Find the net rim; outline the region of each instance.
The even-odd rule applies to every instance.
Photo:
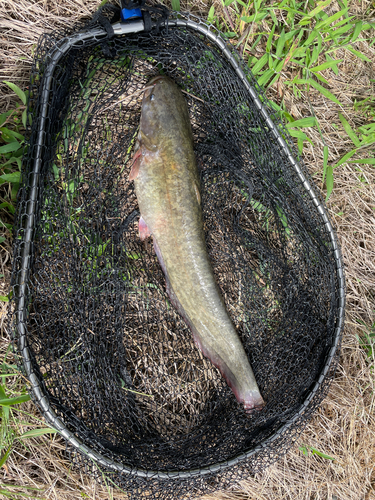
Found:
[[[149,470],[126,466],[102,455],[88,446],[71,432],[51,407],[47,397],[44,393],[33,370],[29,348],[27,347],[25,326],[28,271],[32,245],[32,237],[41,164],[41,151],[43,147],[49,95],[54,70],[61,57],[74,46],[78,46],[93,38],[107,38],[107,32],[99,27],[61,39],[48,55],[48,63],[46,67],[42,95],[42,108],[36,145],[37,151],[33,167],[31,188],[28,200],[27,221],[22,243],[23,248],[18,282],[14,286],[14,293],[16,324],[16,330],[18,334],[18,348],[22,355],[25,373],[31,384],[32,399],[37,403],[47,421],[75,448],[91,459],[114,471],[144,478],[175,479],[186,479],[194,476],[210,474],[235,465],[261,451],[278,438],[304,413],[327,375],[338,347],[344,322],[345,304],[345,281],[341,253],[334,230],[330,222],[325,208],[309,182],[280,132],[271,119],[265,106],[259,98],[256,90],[248,80],[238,61],[242,60],[233,48],[227,45],[226,41],[215,27],[206,24],[197,17],[198,22],[193,21],[190,14],[184,18],[178,13],[179,18],[168,19],[168,28],[189,29],[205,36],[219,48],[242,82],[265,120],[271,132],[280,145],[309,195],[323,221],[331,240],[332,250],[335,259],[338,282],[338,311],[333,344],[330,349],[325,365],[317,381],[300,407],[299,411],[272,435],[259,445],[228,460],[211,465],[193,469],[169,471]],[[141,20],[126,24],[117,23],[113,25],[115,36],[144,31],[144,22]],[[218,33],[213,33],[212,28]]]

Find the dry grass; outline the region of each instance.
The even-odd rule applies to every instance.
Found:
[[[347,318],[339,369],[328,396],[304,431],[299,443],[310,446],[334,458],[334,462],[311,454],[307,458],[296,446],[287,453],[284,458],[262,473],[244,480],[239,491],[213,495],[205,498],[228,500],[375,500],[375,383],[365,354],[356,337],[361,331],[358,318],[370,325],[375,319],[375,168],[369,165],[344,164],[334,171],[335,186],[328,204],[329,213],[337,229],[346,267],[347,291]],[[100,4],[99,0],[67,0],[60,2],[49,0],[9,0],[0,2],[1,51],[4,57],[0,67],[0,81],[12,80],[22,87],[27,86],[31,61],[38,37],[41,33],[73,22],[83,16],[89,16]],[[51,500],[74,500],[81,497],[93,499],[126,498],[125,494],[100,485],[90,477],[73,472],[64,455],[64,444],[58,436],[30,439],[25,446],[17,445],[1,472],[0,479],[5,483],[43,488],[42,497]],[[327,72],[331,90],[344,105],[341,107],[325,99],[315,90],[297,100],[288,89],[281,86],[289,110],[295,118],[311,115],[309,99],[320,122],[325,140],[332,154],[331,164],[352,148],[338,118],[338,112],[343,113],[354,128],[366,122],[363,115],[353,112],[353,102],[374,94],[374,48],[361,42],[361,50],[373,63],[365,63],[345,53],[336,56],[345,60],[337,76],[331,71]],[[323,159],[323,144],[319,134],[315,129],[309,134],[314,146],[307,144],[304,151],[304,158],[320,190]],[[1,245],[1,272],[4,276],[0,289],[0,294],[5,294],[9,281],[10,246],[6,242]],[[198,2],[181,2],[182,7],[200,14],[207,14],[208,8],[202,0]],[[2,86],[0,90],[2,98],[1,112],[13,106],[9,88]],[[369,2],[365,0],[352,6],[353,11],[364,12]],[[3,330],[0,349],[3,354],[9,341],[7,333]],[[269,91],[269,97],[276,100],[281,88],[276,86]],[[2,327],[7,305],[0,302],[0,322]],[[32,404],[28,403],[22,406],[29,412],[38,415]],[[374,153],[363,151],[363,158]],[[215,0],[214,5],[219,9],[221,4]]]

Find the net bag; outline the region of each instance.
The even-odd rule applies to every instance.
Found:
[[[198,497],[213,490],[235,487],[238,481],[265,468],[288,451],[326,394],[336,368],[344,315],[344,276],[339,247],[323,203],[313,189],[307,173],[290,138],[240,57],[215,29],[191,15],[171,13],[168,20],[163,9],[145,9],[144,18],[114,23],[110,16],[117,11],[108,9],[90,23],[43,36],[38,46],[32,71],[28,109],[28,153],[24,161],[18,209],[13,276],[13,329],[25,376],[30,380],[32,397],[49,423],[66,439],[68,456],[79,468],[122,487],[130,498],[180,499]],[[150,241],[141,242],[138,233],[139,210],[133,183],[128,180],[139,124],[143,89],[153,75],[168,75],[183,92],[188,105],[199,172],[206,244],[215,278],[228,311],[247,354],[266,405],[261,411],[248,415],[236,399],[218,370],[196,348],[189,328],[167,297],[164,275]]]

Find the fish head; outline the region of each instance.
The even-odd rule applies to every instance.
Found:
[[[165,133],[165,127],[169,122],[169,118],[168,113],[170,113],[171,107],[176,98],[175,95],[179,91],[175,83],[166,76],[159,75],[152,78],[147,85],[143,96],[142,105],[140,125],[140,141],[150,150],[156,149],[161,142],[163,133]]]

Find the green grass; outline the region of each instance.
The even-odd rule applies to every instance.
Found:
[[[342,106],[341,102],[328,87],[327,71],[331,70],[338,76],[343,59],[336,56],[338,51],[371,63],[368,57],[355,48],[356,43],[366,40],[371,40],[370,29],[375,27],[375,23],[365,21],[349,14],[350,5],[348,0],[339,1],[339,10],[330,16],[324,11],[332,4],[332,0],[314,1],[284,0],[270,4],[261,0],[245,2],[240,0],[222,0],[223,18],[216,15],[214,5],[209,10],[207,21],[226,33],[240,51],[260,86],[266,90],[273,85],[279,83],[282,73],[288,70],[292,74],[292,78],[282,80],[282,84],[290,88],[297,99],[301,97],[303,91],[308,93],[313,88],[337,105]],[[334,168],[348,161],[359,152],[369,149],[375,145],[374,132],[375,125],[374,110],[374,99],[370,97],[362,103],[364,110],[371,113],[372,123],[365,129],[358,130],[360,137],[350,132],[346,122],[345,131],[352,140],[355,147],[341,158],[333,165],[328,163],[330,152],[320,131],[320,126],[310,102],[311,116],[300,120],[294,120],[287,110],[283,98],[281,103],[270,102],[287,125],[290,135],[297,139],[299,151],[302,152],[303,142],[309,140],[303,129],[309,127],[316,127],[320,133],[324,147],[324,162],[322,168],[322,181],[326,183],[326,200],[331,195],[334,184]],[[373,157],[350,161],[354,162],[375,164]],[[281,12],[286,22],[281,22],[277,16]],[[261,56],[256,52],[256,48],[261,48]],[[357,103],[353,106],[358,109],[361,104]],[[264,25],[269,26],[265,31]]]
[[[27,94],[21,90],[15,83],[4,82],[12,89],[21,101],[14,109],[5,112],[0,115],[0,244],[12,235],[13,225],[13,216],[15,212],[16,199],[20,181],[22,157],[25,151],[24,140],[24,129],[26,125],[26,108]]]
[[[357,338],[366,355],[366,357],[372,372],[374,371],[375,363],[375,321],[371,324],[367,324],[359,319],[356,321],[364,327],[362,331],[361,335],[356,335]]]
[[[21,409],[19,405],[30,400],[24,378],[18,370],[16,365],[8,363],[7,359],[12,350],[10,344],[0,365],[0,469],[6,464],[9,456],[15,447],[19,445],[27,451],[27,440],[33,438],[43,435],[58,433],[55,429],[45,426],[45,422],[31,414]],[[9,485],[0,482],[0,494],[13,499],[20,497],[25,498],[36,498],[32,493],[43,491],[37,488]],[[17,491],[17,487],[32,491],[29,493]],[[33,427],[25,432],[24,427]]]
[[[305,445],[301,445],[299,448],[299,449],[305,456],[314,455],[318,456],[321,458],[328,460],[335,461],[336,459],[310,446]]]
[[[5,82],[15,93],[21,102],[16,104],[15,108],[0,114],[0,244],[7,240],[11,243],[13,232],[14,215],[16,208],[16,200],[20,182],[22,156],[26,152],[25,145],[24,132],[26,124],[26,111],[27,93],[22,91],[18,86],[10,82]],[[6,465],[7,460],[15,447],[20,445],[27,450],[26,440],[46,434],[56,434],[56,430],[46,426],[44,422],[20,408],[21,404],[30,400],[24,378],[18,370],[17,366],[6,361],[11,351],[10,344],[0,364],[0,468]],[[0,495],[15,500],[19,498],[41,498],[34,495],[43,491],[38,488],[13,485],[0,482]],[[8,302],[11,294],[0,296],[0,301]],[[24,427],[33,427],[25,432]]]

